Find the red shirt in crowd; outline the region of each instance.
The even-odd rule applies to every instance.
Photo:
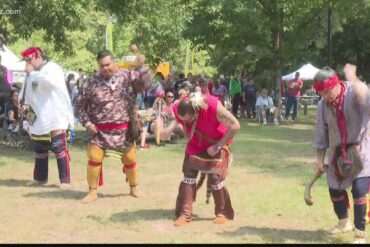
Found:
[[[303,81],[299,79],[293,79],[288,82],[287,89],[287,93],[288,95],[293,97],[297,97],[301,95],[301,89],[303,86]]]

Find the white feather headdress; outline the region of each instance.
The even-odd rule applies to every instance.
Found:
[[[204,99],[204,95],[200,92],[194,92],[189,95],[189,99],[194,109],[198,110],[202,109],[206,109],[208,107]]]

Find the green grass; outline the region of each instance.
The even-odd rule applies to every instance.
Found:
[[[338,237],[328,237],[323,230],[337,223],[328,194],[325,178],[320,179],[313,188],[314,206],[308,207],[304,202],[303,195],[305,183],[312,177],[315,158],[315,151],[312,146],[315,108],[309,108],[308,116],[300,115],[296,123],[283,122],[280,126],[263,126],[253,121],[240,120],[241,128],[231,147],[234,159],[225,183],[229,191],[235,213],[235,220],[223,225],[214,225],[212,221],[214,214],[214,203],[205,204],[205,185],[198,191],[197,199],[193,206],[194,219],[189,225],[179,228],[173,227],[175,201],[182,175],[181,169],[183,159],[185,140],[180,140],[178,144],[158,147],[153,144],[151,150],[137,151],[140,174],[140,186],[147,197],[136,199],[128,196],[129,189],[121,170],[120,161],[109,158],[103,161],[105,186],[99,188],[99,199],[93,204],[85,205],[80,202],[87,192],[86,171],[86,142],[83,128],[78,128],[77,137],[70,147],[72,160],[71,171],[73,191],[59,191],[57,168],[54,155],[50,154],[49,167],[49,183],[46,187],[28,188],[24,184],[32,178],[34,153],[30,152],[22,152],[0,145],[0,227],[0,243],[7,243],[348,243],[353,238],[351,233]]]

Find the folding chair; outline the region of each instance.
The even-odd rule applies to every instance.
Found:
[[[273,123],[274,115],[275,114],[271,113],[268,109],[266,112],[266,122],[269,123]],[[257,106],[256,109],[256,116],[258,120],[258,122],[262,124],[263,122],[262,115],[261,117],[260,109],[264,107],[260,106]]]
[[[7,116],[8,107],[8,103],[7,101],[4,105],[4,115],[2,129],[3,135],[2,137],[3,143],[9,145],[18,149],[18,150],[22,150],[29,149],[31,145],[31,139],[27,131],[23,129],[23,125],[22,120],[21,118],[17,126],[12,126]]]

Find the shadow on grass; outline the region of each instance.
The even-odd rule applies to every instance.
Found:
[[[104,194],[98,193],[98,198],[110,198],[123,197],[130,196],[129,193],[112,194]]]
[[[284,229],[261,227],[245,226],[238,229],[234,231],[226,231],[218,234],[224,237],[236,237],[252,235],[256,235],[262,238],[263,242],[270,243],[285,243],[288,241],[304,242],[309,243],[318,242],[325,243],[334,241],[324,230],[318,230],[314,231],[304,230]]]
[[[69,190],[67,191],[59,190],[55,190],[55,191],[35,192],[28,193],[23,195],[25,197],[33,197],[49,199],[53,198],[56,199],[68,199],[81,200],[85,197],[87,193],[84,191]]]
[[[141,209],[143,210],[139,210],[130,212],[127,211],[119,213],[114,214],[108,219],[111,221],[116,223],[119,222],[135,222],[141,220],[149,221],[162,220],[169,220],[174,221],[176,218],[175,213],[175,209]],[[214,219],[212,218],[200,218],[197,214],[193,214],[192,217],[192,221],[209,221]]]
[[[123,212],[114,214],[108,219],[111,221],[116,223],[127,222],[134,222],[140,220],[152,221],[157,220],[174,220],[175,218],[175,210],[173,209],[143,209],[141,210],[134,211],[128,212]]]
[[[194,214],[192,216],[192,221],[196,222],[197,221],[211,221],[215,219],[213,218],[209,218],[211,217],[207,218],[200,218],[198,215]]]
[[[58,190],[52,191],[38,192],[34,192],[26,194],[24,194],[24,197],[37,197],[41,198],[70,199],[81,200],[87,195],[87,191],[69,190]],[[118,197],[129,196],[129,194],[122,194],[124,193],[116,194],[104,194],[98,193],[98,198],[113,198]],[[50,185],[49,189],[50,188],[60,188],[56,185]],[[47,184],[46,186],[42,186],[41,188],[44,187],[48,186]],[[40,188],[41,187],[34,187],[36,188]]]
[[[59,188],[57,185],[53,184],[48,185],[48,184],[40,186],[36,186],[32,187],[26,185],[27,181],[28,182],[32,180],[25,180],[7,179],[0,179],[0,186],[11,187],[20,187],[37,188]]]

